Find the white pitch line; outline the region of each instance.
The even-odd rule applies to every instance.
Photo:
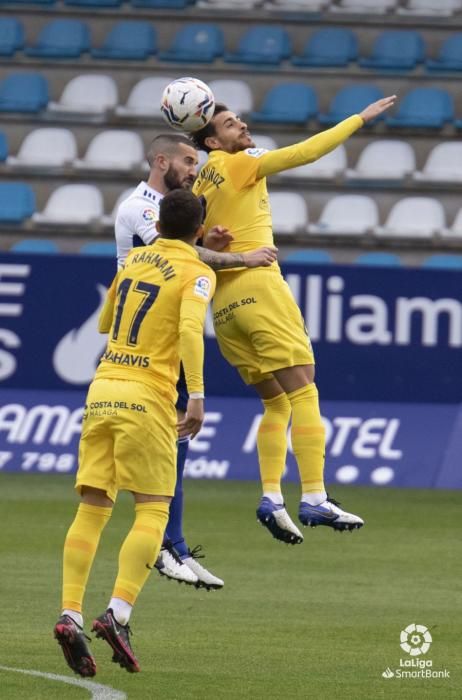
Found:
[[[111,687],[89,681],[76,679],[71,677],[31,670],[0,666],[0,670],[19,673],[26,675],[41,677],[51,680],[62,682],[70,685],[74,685],[88,690],[91,694],[91,700],[126,700],[127,696],[124,692],[116,690]]]

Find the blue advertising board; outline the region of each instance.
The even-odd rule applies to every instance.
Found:
[[[317,359],[317,381],[322,399],[335,400],[457,403],[462,396],[462,276],[460,271],[372,268],[361,266],[290,266],[283,267],[284,274],[305,317]],[[7,254],[0,256],[0,388],[49,390],[86,389],[105,346],[105,337],[97,333],[97,318],[108,286],[115,271],[114,260],[80,256],[60,256]],[[210,314],[206,331],[206,382],[208,395],[253,396],[252,391],[244,386],[233,369],[221,358],[213,332]]]
[[[327,401],[321,405],[326,431],[326,482],[334,483],[384,486],[462,488],[462,471],[460,467],[462,412],[460,405],[407,404]],[[77,466],[77,455],[85,392],[73,391],[30,391],[1,389],[0,394],[0,472],[75,473]],[[185,473],[188,478],[259,480],[256,436],[261,417],[261,404],[257,399],[207,398],[205,420],[201,431],[191,443]],[[285,480],[298,481],[297,467],[291,451],[290,434]],[[431,426],[431,430],[423,430],[421,426]]]

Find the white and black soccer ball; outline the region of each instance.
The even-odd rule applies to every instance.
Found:
[[[213,115],[215,103],[213,94],[209,86],[202,81],[192,77],[184,77],[175,80],[168,84],[163,93],[160,109],[163,117],[168,124],[175,129],[186,132],[192,132],[200,130],[210,121]]]

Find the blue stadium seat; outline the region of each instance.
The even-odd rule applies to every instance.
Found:
[[[60,252],[58,245],[54,241],[47,239],[24,239],[14,244],[10,249],[11,252],[17,252],[39,254],[56,254]]]
[[[0,56],[12,56],[18,50],[24,48],[24,31],[21,22],[14,18],[4,17],[0,19]]]
[[[454,102],[452,97],[445,89],[426,87],[414,88],[409,92],[399,101],[396,114],[392,117],[386,117],[387,125],[391,127],[408,127],[415,128],[419,127],[430,128],[441,128],[447,123],[451,123],[454,119]]]
[[[399,256],[392,253],[375,251],[359,254],[355,260],[356,264],[371,266],[375,266],[392,267],[401,266],[401,260]]]
[[[50,5],[55,4],[56,0],[0,0],[0,4],[28,4],[35,5],[33,4],[42,5]]]
[[[90,49],[90,32],[87,24],[81,21],[72,19],[57,19],[51,21],[42,29],[34,46],[25,49],[26,55],[35,57],[48,58],[77,58]]]
[[[7,141],[6,136],[3,132],[0,132],[0,162],[3,162],[7,159],[8,155],[8,145]]]
[[[265,64],[268,65],[279,65],[283,59],[289,58],[291,54],[291,44],[289,36],[285,30],[277,26],[268,26],[260,25],[250,29],[241,37],[236,53],[225,54],[224,61],[232,63]]]
[[[456,33],[447,38],[441,47],[437,58],[434,60],[427,59],[426,63],[426,67],[428,71],[462,71],[462,33]]]
[[[260,111],[251,113],[251,118],[254,122],[275,123],[285,123],[304,124],[310,119],[316,116],[318,112],[318,103],[317,96],[313,88],[305,84],[289,83],[274,86],[266,95]]]
[[[292,58],[292,64],[296,66],[316,67],[320,66],[327,67],[346,66],[349,62],[357,59],[358,53],[358,41],[356,35],[350,29],[340,28],[328,28],[316,31],[309,38],[305,46],[301,56],[296,56]]]
[[[85,255],[100,256],[104,256],[111,257],[116,260],[116,246],[115,242],[108,241],[106,242],[88,242],[82,245],[79,252]]]
[[[371,57],[359,59],[359,64],[361,67],[378,69],[379,70],[396,70],[401,71],[414,69],[416,65],[423,62],[425,55],[425,45],[422,37],[417,31],[409,30],[389,30],[381,33],[377,38],[372,49]]]
[[[35,196],[33,191],[29,185],[19,182],[4,182],[0,184],[0,223],[5,224],[19,224],[34,214],[35,208]]]
[[[123,0],[64,0],[64,4],[71,6],[92,7],[118,7],[122,5]]]
[[[132,60],[145,60],[151,55],[155,54],[157,49],[156,40],[156,33],[153,25],[148,22],[140,21],[121,21],[114,26],[106,37],[102,47],[91,51],[92,57],[97,58]]]
[[[176,33],[169,51],[159,52],[159,59],[164,61],[183,62],[212,63],[217,57],[222,56],[224,49],[224,42],[223,33],[221,29],[218,25],[205,23],[193,23],[185,26]]]
[[[194,4],[195,0],[132,0],[131,4],[133,7],[142,8],[154,8],[177,9],[183,9],[190,5]]]
[[[318,264],[333,264],[333,260],[331,255],[328,251],[317,249],[303,249],[301,250],[293,251],[284,257],[283,263],[295,263]]]
[[[452,254],[432,254],[425,259],[422,264],[422,268],[441,269],[455,269],[462,270],[462,255]]]
[[[37,73],[21,73],[7,76],[0,84],[0,112],[21,112],[36,113],[46,108],[48,101],[48,82],[43,76]]]
[[[358,84],[345,87],[340,90],[334,97],[331,103],[328,113],[319,115],[318,119],[321,124],[335,124],[352,115],[360,112],[371,103],[384,97],[383,91],[379,87],[372,85],[362,85]],[[378,121],[384,118],[382,114],[378,119],[373,121]]]

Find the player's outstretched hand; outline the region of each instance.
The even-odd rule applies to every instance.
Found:
[[[177,425],[178,435],[180,438],[188,436],[194,438],[201,429],[204,418],[204,399],[195,399],[189,398],[187,405],[187,409],[184,417]]]
[[[211,250],[218,251],[222,250],[233,240],[233,236],[227,228],[218,225],[211,228],[203,237],[203,246]]]
[[[245,266],[249,268],[264,266],[270,266],[273,262],[277,260],[277,255],[278,249],[274,247],[263,247],[253,251],[244,253],[242,255]]]
[[[392,95],[381,99],[367,106],[360,114],[365,124],[366,123],[374,119],[391,107],[395,104],[397,97],[396,95]]]

